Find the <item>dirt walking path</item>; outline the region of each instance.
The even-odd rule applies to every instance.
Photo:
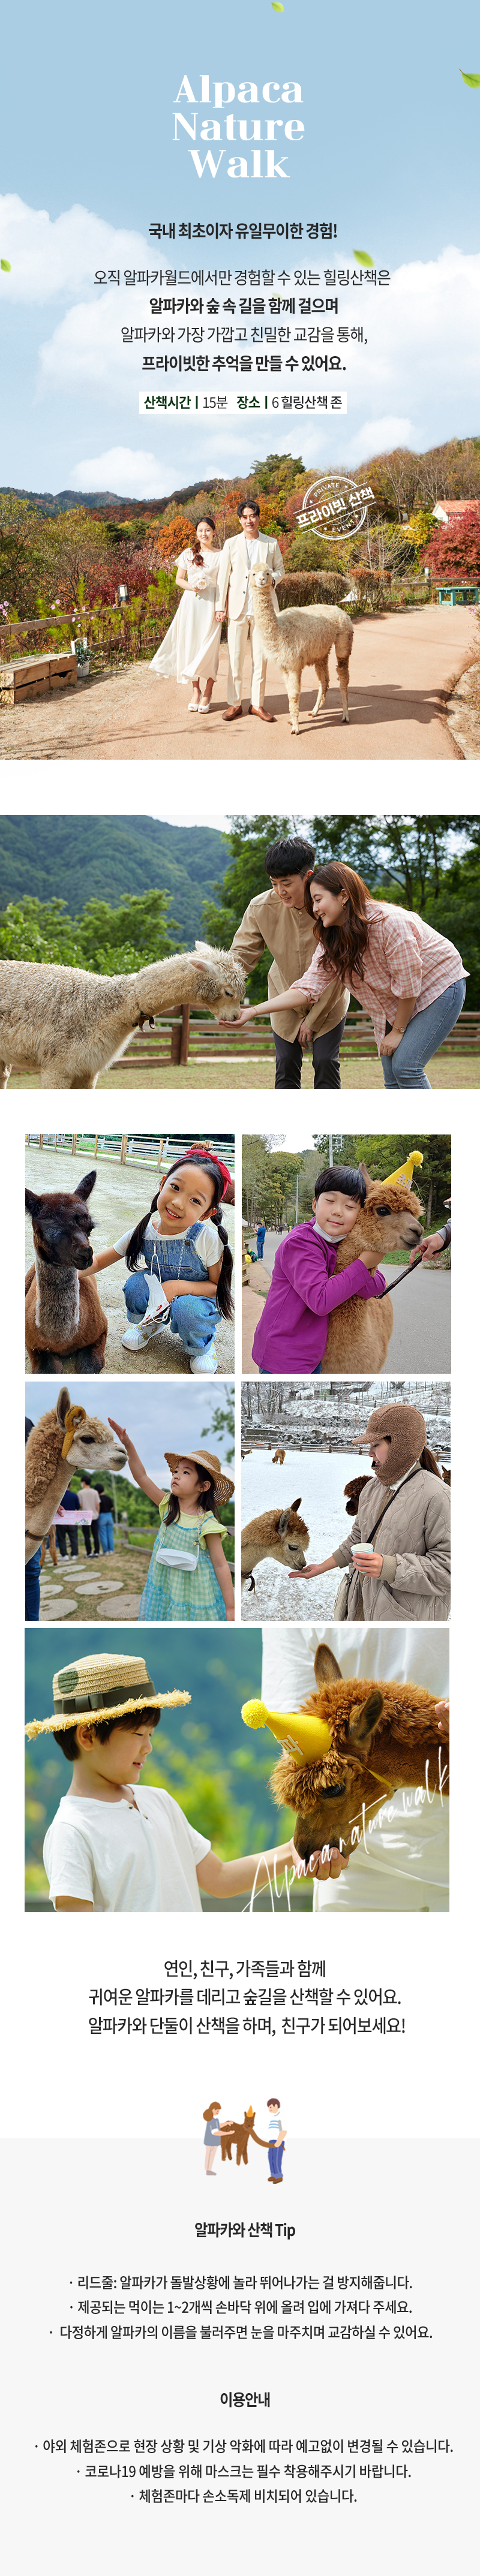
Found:
[[[188,714],[188,689],[161,680],[144,664],[93,678],[64,695],[1,714],[0,757],[16,760],[124,760],[221,761],[425,759],[451,761],[464,757],[447,724],[446,703],[454,676],[464,666],[472,648],[472,620],[468,608],[428,607],[364,619],[356,626],[352,653],[349,728],[342,725],[340,695],[333,678],[325,712],[313,720],[317,683],[313,673],[304,673],[298,738],[291,735],[284,685],[276,663],[267,664],[266,702],[275,719],[275,729],[248,715],[249,679],[245,664],[244,718],[228,725],[222,721],[222,708],[226,703],[227,649],[222,645],[211,715],[203,717]]]

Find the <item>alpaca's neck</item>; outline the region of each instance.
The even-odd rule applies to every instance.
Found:
[[[79,1325],[79,1274],[75,1267],[64,1268],[45,1263],[35,1250],[35,1265],[37,1284],[37,1297],[35,1315],[35,1322],[53,1350],[69,1347]]]
[[[354,1259],[361,1259],[367,1268],[373,1272],[377,1266],[378,1254],[377,1248],[374,1252],[362,1238],[362,1229],[357,1219],[353,1230],[337,1245],[337,1254],[335,1267],[336,1273],[345,1269]]]
[[[48,1443],[47,1456],[42,1442],[42,1469],[37,1469],[35,1447],[26,1468],[26,1516],[28,1529],[38,1530],[40,1535],[48,1528],[58,1509],[69,1482],[70,1459],[64,1460],[62,1454],[64,1430],[59,1428]]]
[[[260,592],[254,589],[254,619],[262,633],[272,638],[277,636],[278,625],[279,621],[273,606],[271,588],[267,591]]]

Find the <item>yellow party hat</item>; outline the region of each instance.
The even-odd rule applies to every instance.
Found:
[[[394,1184],[403,1182],[409,1187],[411,1186],[414,1169],[423,1165],[423,1154],[414,1148],[404,1165],[391,1174],[387,1176],[384,1185]]]
[[[323,1757],[330,1748],[332,1739],[327,1723],[313,1714],[303,1710],[292,1713],[270,1712],[261,1699],[253,1699],[243,1704],[241,1712],[243,1722],[253,1730],[268,1728],[276,1739],[291,1754],[293,1759],[299,1763],[305,1760],[317,1760]]]

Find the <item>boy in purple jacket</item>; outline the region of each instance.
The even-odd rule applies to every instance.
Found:
[[[315,1182],[313,1201],[314,1221],[295,1226],[280,1246],[275,1256],[271,1285],[254,1336],[252,1356],[262,1374],[320,1374],[327,1338],[329,1314],[354,1294],[367,1299],[383,1294],[386,1282],[378,1268],[372,1276],[362,1260],[354,1260],[334,1278],[338,1243],[353,1229],[361,1206],[365,1203],[366,1186],[359,1168],[344,1166],[322,1171]]]

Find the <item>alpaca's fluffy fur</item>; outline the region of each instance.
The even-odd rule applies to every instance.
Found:
[[[308,1548],[309,1540],[309,1530],[299,1514],[299,1497],[291,1505],[281,1510],[268,1510],[251,1521],[242,1532],[241,1563],[242,1583],[250,1576],[249,1588],[254,1590],[253,1569],[265,1557],[271,1558],[287,1567],[303,1568],[306,1562],[303,1541]]]
[[[444,1746],[440,1744],[435,1699],[429,1691],[412,1683],[373,1681],[365,1678],[343,1679],[338,1664],[328,1648],[320,1645],[315,1660],[316,1690],[303,1705],[328,1724],[331,1736],[330,1750],[319,1760],[296,1763],[289,1752],[281,1753],[270,1783],[276,1805],[291,1805],[297,1816],[294,1838],[296,1848],[307,1861],[313,1850],[340,1844],[343,1854],[356,1847],[351,1828],[362,1816],[363,1805],[370,1810],[381,1801],[383,1787],[385,1803],[398,1787],[425,1789],[427,1776],[429,1793],[448,1794],[448,1762]]]
[[[254,600],[254,617],[264,643],[280,666],[286,683],[292,734],[299,733],[299,703],[303,668],[314,666],[320,684],[313,712],[315,716],[325,703],[329,681],[329,653],[334,643],[342,707],[342,722],[348,723],[348,692],[349,664],[354,632],[352,621],[343,609],[325,603],[304,607],[293,607],[276,612],[272,600],[273,577],[267,566],[260,564],[252,570],[250,585]]]
[[[99,1076],[124,1054],[134,1029],[155,1016],[187,1004],[210,1011],[219,1023],[236,1020],[242,1005],[246,983],[241,965],[227,953],[197,942],[195,953],[173,955],[128,975],[103,976],[62,965],[3,960],[0,973],[0,1088],[5,1088],[10,1071],[16,1074],[39,1072],[42,1087],[93,1089]]]
[[[56,1406],[42,1416],[29,1434],[25,1456],[25,1507],[26,1529],[25,1554],[27,1562],[36,1549],[40,1539],[45,1540],[73,1473],[92,1474],[121,1469],[126,1462],[126,1451],[114,1438],[106,1424],[97,1417],[85,1415],[74,1434],[65,1459],[61,1456],[65,1437],[65,1420],[71,1401],[68,1387],[62,1386]]]
[[[419,1198],[403,1184],[372,1181],[364,1166],[360,1166],[367,1183],[366,1204],[360,1208],[354,1226],[337,1247],[335,1275],[360,1258],[371,1272],[382,1265],[382,1255],[387,1249],[408,1252],[417,1246],[422,1236],[421,1209]],[[380,1300],[351,1297],[330,1315],[323,1363],[326,1374],[356,1375],[358,1371],[377,1374],[384,1364],[393,1327],[393,1309],[390,1296],[386,1295]]]

